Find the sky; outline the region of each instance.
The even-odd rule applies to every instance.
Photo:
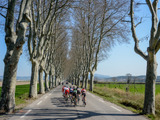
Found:
[[[96,72],[97,74],[108,75],[112,77],[119,76],[124,76],[128,73],[132,74],[132,76],[146,75],[146,68],[147,64],[146,60],[145,60],[140,56],[134,52],[134,44],[132,39],[132,42],[129,44],[120,44],[115,46],[110,53],[110,55],[108,59],[104,60],[101,62],[99,64]],[[160,64],[160,52],[158,52],[157,55],[157,59],[158,65]],[[158,67],[157,72],[158,75],[160,75],[160,67],[159,65]]]
[[[123,43],[119,44],[117,43],[112,49],[109,54],[109,55],[108,59],[101,61],[98,65],[98,67],[96,73],[98,74],[107,75],[113,77],[122,75],[126,75],[128,73],[132,74],[133,76],[144,75],[146,74],[146,68],[147,64],[145,60],[140,56],[134,52],[134,44],[132,36],[130,34],[129,39],[130,37],[129,42],[131,43]],[[149,16],[148,9],[145,5],[142,5],[141,9],[138,14],[144,16],[143,23],[138,26],[137,29],[137,35],[139,38],[143,38],[145,36],[151,34],[149,33],[150,29],[150,24],[151,24]],[[20,58],[18,66],[17,75],[18,76],[31,76],[31,64],[28,58],[29,58],[27,53],[26,51],[27,47],[27,42],[26,42],[23,49],[23,53]],[[4,39],[5,33],[4,35],[4,30],[0,27],[0,72],[0,76],[3,76],[4,67],[4,63],[3,60],[5,56],[6,51],[6,47]],[[145,52],[148,45],[148,41],[145,39],[141,41],[140,48]],[[157,55],[157,61],[159,66],[158,66],[157,70],[157,74],[160,75],[160,52],[158,52]],[[3,22],[4,19],[0,17],[0,21]]]

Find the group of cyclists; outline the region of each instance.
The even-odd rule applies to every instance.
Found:
[[[70,87],[66,85],[65,84],[62,88],[62,92],[64,97],[66,101],[67,101],[69,97],[71,101],[71,105],[73,102],[76,106],[78,101],[79,104],[80,99],[80,95],[82,95],[82,100],[84,105],[86,105],[86,91],[84,87],[81,91],[79,87],[71,86]]]

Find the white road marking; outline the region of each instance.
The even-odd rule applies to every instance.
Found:
[[[38,105],[43,101],[41,101],[36,104]]]
[[[116,110],[121,112],[122,111],[117,108],[113,106],[109,106]]]
[[[105,102],[101,99],[97,99],[100,101],[104,103]]]
[[[45,96],[45,100],[47,97],[49,96]]]
[[[30,111],[31,113],[31,110],[28,110],[24,115],[19,118],[21,118],[25,117]]]
[[[51,94],[52,93],[48,94],[51,95]]]

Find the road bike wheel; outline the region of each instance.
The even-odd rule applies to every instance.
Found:
[[[74,98],[74,105],[76,106],[77,105],[76,98]]]
[[[84,97],[82,98],[84,99],[82,99],[84,107],[85,107],[86,103]]]
[[[79,105],[80,98],[78,95],[78,103]]]

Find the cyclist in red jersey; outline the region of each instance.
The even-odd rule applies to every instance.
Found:
[[[83,98],[85,102],[86,100],[86,91],[84,87],[81,91],[82,96],[83,96],[82,100],[83,102]],[[86,102],[85,103],[86,105]]]
[[[66,99],[68,100],[69,93],[69,89],[66,85],[64,88],[64,94]]]
[[[64,90],[65,84],[62,88],[62,95],[64,98]]]

